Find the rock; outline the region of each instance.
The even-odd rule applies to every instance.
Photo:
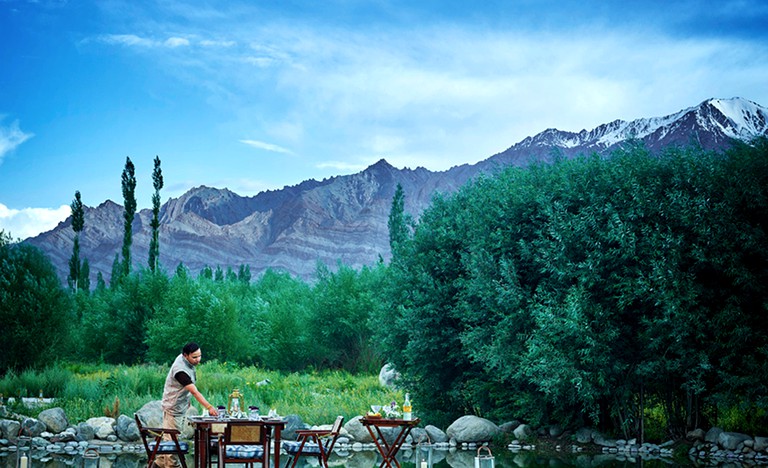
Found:
[[[286,427],[282,432],[281,437],[287,440],[297,440],[296,431],[301,430],[308,429],[308,425],[297,415],[294,414],[286,416]]]
[[[356,442],[365,443],[374,442],[368,431],[360,422],[361,416],[357,416],[345,424],[344,428],[349,434]]]
[[[549,433],[550,437],[558,437],[563,434],[564,430],[561,425],[556,424],[554,424],[549,427]]]
[[[449,441],[449,438],[445,432],[433,425],[428,425],[424,428],[432,443],[444,443]]]
[[[116,422],[114,418],[108,417],[94,417],[96,418],[91,418],[85,421],[87,424],[94,428],[95,434],[95,438],[103,440],[107,440],[109,435],[114,435],[115,431],[114,427]]]
[[[499,427],[500,431],[503,433],[512,433],[520,424],[520,422],[515,420],[516,421],[510,421],[502,423]]]
[[[706,432],[705,437],[705,442],[713,443],[717,443],[718,441],[719,435],[724,431],[720,428],[716,427],[712,427]]]
[[[754,439],[755,443],[754,444],[753,449],[758,452],[765,451],[768,449],[768,437],[756,436]]]
[[[386,363],[381,369],[379,375],[379,384],[384,387],[395,388],[397,379],[399,379],[400,375],[395,369],[392,364]]]
[[[453,422],[448,428],[446,432],[447,436],[456,440],[457,443],[468,442],[483,442],[491,440],[494,436],[501,432],[498,426],[489,420],[472,415],[465,415]]]
[[[616,440],[611,439],[607,439],[601,434],[597,433],[593,433],[593,440],[595,444],[599,446],[612,448],[617,446]]]
[[[22,434],[31,437],[39,437],[46,429],[45,424],[35,418],[25,418],[21,425],[22,430]]]
[[[70,425],[63,409],[59,407],[54,407],[40,412],[37,419],[45,424],[48,430],[55,434],[63,431]]]
[[[581,444],[586,444],[591,442],[593,437],[593,433],[592,429],[586,428],[580,428],[575,435],[577,442]]]
[[[79,441],[89,441],[94,439],[96,432],[94,428],[85,422],[82,422],[77,425],[76,430],[76,439]]]
[[[134,419],[122,414],[118,417],[115,429],[117,438],[124,441],[138,441],[140,438],[140,434],[136,423]]]
[[[717,444],[724,449],[729,450],[736,450],[738,446],[747,440],[751,440],[751,437],[745,434],[738,433],[734,432],[721,432],[718,437]]]
[[[409,439],[411,439],[411,444],[415,446],[421,444],[428,445],[426,444],[431,444],[431,439],[424,428],[414,427],[409,435]],[[408,442],[408,439],[405,440]]]
[[[525,424],[521,424],[516,428],[514,429],[513,433],[516,439],[522,441],[528,440],[533,435],[533,431],[529,425]]]
[[[694,441],[698,440],[703,441],[705,438],[706,433],[705,433],[703,429],[698,428],[688,432],[686,435],[686,439],[689,441]]]
[[[148,427],[162,427],[163,417],[162,404],[162,400],[155,400],[147,403],[136,412],[143,424]],[[194,428],[188,424],[181,428],[181,439],[191,439],[194,433]],[[186,417],[199,415],[196,406],[190,406],[186,413]]]

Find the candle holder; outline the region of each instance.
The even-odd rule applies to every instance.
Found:
[[[31,449],[31,437],[23,436],[19,435],[17,443],[17,453],[16,468],[31,468],[30,447]]]
[[[495,460],[489,447],[487,446],[480,446],[477,451],[477,455],[474,461],[474,468],[494,468],[495,464]],[[480,455],[483,450],[488,453]]]
[[[416,445],[416,462],[415,464],[416,468],[433,468],[433,449],[431,441],[427,433],[425,433],[419,440]]]
[[[97,450],[93,448],[88,448],[83,454],[83,468],[98,468],[100,461],[100,454]]]

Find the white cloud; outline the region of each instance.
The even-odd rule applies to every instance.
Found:
[[[289,150],[277,145],[256,140],[245,139],[243,140],[239,140],[240,142],[253,147],[256,148],[278,153],[291,154],[293,153]]]
[[[18,121],[14,121],[8,127],[0,125],[0,164],[2,164],[5,155],[16,149],[20,145],[30,138],[35,134],[23,132],[19,127]],[[0,124],[5,117],[0,114]]]
[[[184,46],[188,46],[190,45],[190,41],[189,40],[185,38],[175,37],[171,37],[164,41],[164,45],[172,48]]]
[[[100,41],[110,44],[115,44],[129,46],[151,47],[155,45],[155,41],[132,34],[108,34],[97,37]]]
[[[19,210],[9,208],[0,202],[0,228],[6,232],[11,234],[14,239],[18,238],[25,239],[53,229],[70,215],[72,209],[67,205],[63,205],[58,208],[26,208]]]

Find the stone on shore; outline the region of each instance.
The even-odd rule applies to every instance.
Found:
[[[47,430],[55,434],[64,431],[69,426],[69,422],[63,408],[55,407],[40,412],[37,419],[46,425]]]
[[[469,442],[484,442],[489,441],[495,436],[500,433],[499,427],[494,423],[486,419],[472,415],[465,415],[453,422],[447,429],[446,434],[458,443]]]

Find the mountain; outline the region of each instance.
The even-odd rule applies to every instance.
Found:
[[[397,169],[383,159],[359,173],[320,181],[310,180],[278,190],[262,192],[252,197],[242,197],[228,190],[202,186],[192,189],[180,197],[169,199],[160,209],[160,264],[172,272],[181,261],[195,275],[205,266],[238,269],[240,265],[249,265],[254,276],[269,268],[286,271],[305,279],[313,278],[318,261],[333,267],[339,262],[357,268],[390,258],[387,222],[393,196],[398,183],[404,187],[406,211],[416,217],[427,207],[435,193],[451,193],[480,173],[489,173],[511,165],[522,167],[535,162],[549,162],[554,154],[569,158],[581,154],[610,152],[629,139],[641,140],[654,153],[670,145],[686,146],[693,143],[707,149],[723,149],[737,140],[746,141],[768,133],[768,109],[742,98],[708,100],[698,105],[664,117],[639,119],[628,122],[619,120],[577,133],[548,129],[474,165],[466,164],[436,173],[423,168]],[[81,257],[89,259],[93,283],[98,271],[108,280],[114,258],[122,250],[122,206],[108,200],[96,207],[85,209],[85,228],[81,235]],[[67,275],[74,234],[69,218],[54,229],[24,241],[41,248],[52,260],[63,281]],[[135,265],[147,265],[151,210],[138,212],[134,220],[132,257]]]

